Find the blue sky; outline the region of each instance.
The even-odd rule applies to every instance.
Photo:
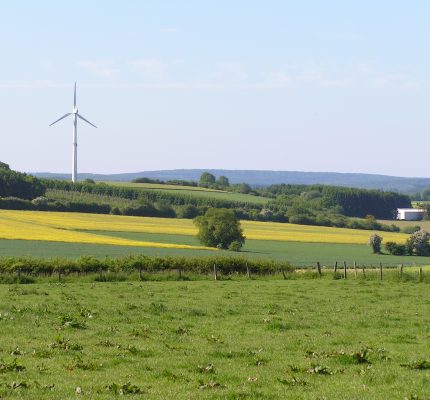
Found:
[[[69,172],[71,168],[72,120],[65,120],[49,128],[49,123],[72,109],[73,81],[78,81],[78,106],[82,115],[100,127],[96,129],[82,123],[78,129],[79,168],[81,172],[107,173],[179,168],[259,169],[380,173],[405,176],[430,176],[423,166],[427,160],[430,125],[430,54],[428,50],[430,3],[426,1],[274,1],[233,0],[75,1],[18,1],[2,3],[0,18],[0,104],[2,121],[0,159],[23,171]]]

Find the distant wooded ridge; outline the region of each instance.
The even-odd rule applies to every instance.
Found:
[[[316,172],[286,171],[244,170],[201,169],[178,169],[174,170],[145,171],[133,173],[107,174],[100,174],[82,173],[78,175],[80,180],[89,178],[98,181],[129,181],[141,177],[146,177],[151,179],[168,180],[191,180],[198,181],[202,173],[206,171],[218,177],[222,175],[227,177],[231,183],[247,183],[255,187],[259,187],[274,184],[321,184],[342,186],[369,189],[378,189],[386,191],[395,191],[405,193],[412,193],[430,188],[430,178],[399,177],[393,176],[372,174],[354,173]],[[62,179],[70,179],[70,174],[42,172],[40,173],[33,173],[31,174],[38,177]]]

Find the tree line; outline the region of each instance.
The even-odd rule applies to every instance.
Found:
[[[32,199],[38,196],[41,196],[45,194],[46,188],[44,184],[38,179],[30,175],[11,170],[8,164],[0,162],[0,197],[6,197],[13,196],[25,199]]]

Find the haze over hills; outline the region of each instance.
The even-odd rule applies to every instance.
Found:
[[[390,190],[405,193],[411,193],[421,191],[430,187],[430,178],[402,177],[372,174],[356,173],[314,172],[288,171],[250,170],[197,169],[177,169],[173,170],[146,171],[130,173],[108,174],[79,173],[79,179],[91,178],[97,181],[130,181],[136,178],[143,177],[162,180],[171,180],[175,179],[184,180],[198,180],[201,174],[206,171],[211,173],[217,177],[221,175],[227,176],[231,183],[247,183],[253,186],[264,186],[283,183],[290,184],[323,184],[372,189]],[[42,172],[38,173],[31,174],[38,177],[61,179],[70,179],[70,174]]]

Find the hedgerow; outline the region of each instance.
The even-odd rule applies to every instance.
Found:
[[[103,273],[107,272],[124,273],[142,272],[150,273],[180,271],[184,273],[207,274],[213,273],[215,268],[217,272],[226,275],[238,273],[272,274],[282,272],[291,272],[295,269],[286,261],[261,260],[249,260],[243,257],[231,256],[191,257],[151,257],[144,255],[133,255],[119,258],[106,258],[101,260],[94,257],[85,256],[77,259],[55,258],[50,259],[27,257],[16,257],[0,258],[0,274],[9,274],[18,275],[23,274],[33,276],[50,276],[54,274],[66,275],[77,274]]]

